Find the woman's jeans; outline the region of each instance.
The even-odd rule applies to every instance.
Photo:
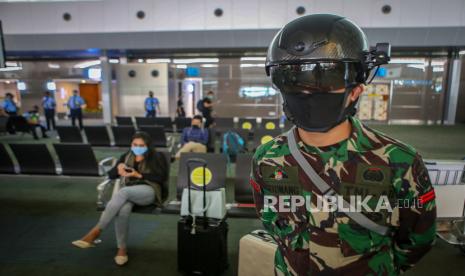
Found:
[[[100,229],[104,230],[114,217],[115,219],[115,228],[118,248],[126,248],[126,244],[129,224],[129,216],[132,210],[134,204],[143,206],[153,204],[155,197],[155,193],[152,187],[148,185],[137,185],[133,186],[122,187],[116,194],[112,196],[100,218],[100,219],[97,225]]]

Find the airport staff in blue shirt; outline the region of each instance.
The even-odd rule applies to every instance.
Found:
[[[6,93],[5,98],[3,105],[4,112],[11,116],[16,116],[18,111],[18,108],[16,104],[13,99],[13,94],[9,93]]]
[[[56,128],[55,117],[55,111],[56,103],[54,98],[51,94],[50,91],[46,91],[44,96],[42,100],[42,107],[43,107],[46,120],[47,130],[49,131],[51,130],[51,126],[52,126],[54,130]]]
[[[81,129],[83,128],[82,117],[82,107],[86,106],[85,105],[85,102],[83,98],[78,95],[78,91],[74,89],[73,94],[74,95],[70,97],[67,104],[70,110],[70,114],[72,121],[72,126],[75,126],[75,120],[77,119],[79,122],[79,128]]]
[[[208,129],[203,128],[202,125],[203,118],[199,115],[195,115],[192,119],[191,123],[191,127],[187,127],[183,129],[181,141],[181,148],[177,153],[175,157],[179,160],[181,153],[187,152],[206,153],[207,151],[207,146],[209,139],[209,133]]]
[[[16,104],[13,99],[13,94],[9,93],[6,93],[4,102],[3,103],[2,107],[4,112],[9,115],[6,126],[8,133],[12,134],[16,133],[12,118],[11,117],[17,116],[18,110],[18,108]]]
[[[149,91],[149,97],[146,98],[144,103],[145,105],[146,117],[156,117],[157,113],[158,110],[159,112],[159,102],[158,98],[154,97],[152,91]]]

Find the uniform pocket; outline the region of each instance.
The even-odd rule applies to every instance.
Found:
[[[348,257],[363,254],[371,251],[373,247],[369,230],[364,229],[357,225],[352,226],[351,224],[338,224],[338,232],[340,243],[341,251],[344,257]]]
[[[375,251],[380,250],[383,246],[388,245],[390,241],[389,237],[383,236],[376,233],[368,230],[357,224],[338,224],[338,233],[340,241],[340,245],[343,256],[348,257],[356,255],[364,254]]]

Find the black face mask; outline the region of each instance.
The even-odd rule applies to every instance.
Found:
[[[337,125],[346,120],[349,115],[355,114],[355,106],[356,102],[352,102],[346,107],[348,100],[348,96],[353,87],[361,82],[360,64],[353,62],[321,62],[281,65],[270,67],[273,85],[281,92],[284,101],[283,107],[287,117],[292,122],[298,127],[311,132],[326,132]],[[341,93],[335,93],[331,91],[345,90]]]
[[[201,128],[197,125],[193,125],[192,128],[194,129],[198,129]]]
[[[344,108],[346,104],[348,92],[344,93],[317,93],[309,94],[301,93],[283,94],[284,102],[283,107],[288,119],[298,127],[311,132],[326,132],[346,120],[351,115],[355,114],[355,108],[356,102],[350,103],[348,107]]]

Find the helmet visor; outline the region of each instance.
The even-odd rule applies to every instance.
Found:
[[[352,84],[357,83],[357,77],[359,70],[359,64],[354,62],[316,62],[314,63],[292,64],[278,65],[270,67],[271,77],[273,85],[281,91],[281,93],[316,93],[337,91],[343,89]]]

